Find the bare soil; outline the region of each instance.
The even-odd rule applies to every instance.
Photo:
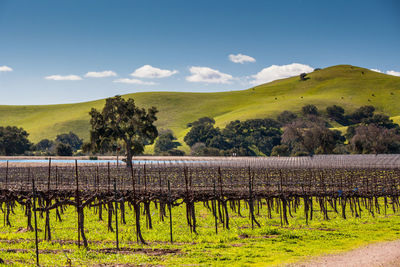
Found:
[[[290,265],[288,266],[299,267],[307,266],[314,267],[320,266],[329,267],[338,267],[344,266],[349,267],[368,266],[375,267],[379,266],[390,267],[400,267],[400,240],[395,241],[375,243],[343,253],[328,255],[323,256],[299,263]]]

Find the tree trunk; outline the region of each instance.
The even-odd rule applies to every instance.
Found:
[[[131,146],[131,142],[129,141],[127,141],[126,144],[126,163],[128,168],[131,168],[132,166],[132,158],[133,158]]]

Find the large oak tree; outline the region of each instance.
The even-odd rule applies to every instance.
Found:
[[[158,112],[156,108],[152,107],[147,110],[136,106],[134,100],[130,98],[126,100],[120,96],[116,96],[111,98],[106,99],[106,103],[102,111],[100,112],[94,108],[90,111],[91,121],[90,119],[91,129],[90,134],[91,146],[94,151],[100,151],[107,147],[113,147],[105,144],[116,143],[123,143],[125,147],[128,168],[132,166],[132,156],[143,153],[145,145],[152,144],[159,134],[154,123],[157,119],[156,114]]]

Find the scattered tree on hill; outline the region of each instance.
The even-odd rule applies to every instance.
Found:
[[[98,151],[105,147],[111,148],[110,143],[123,142],[125,146],[128,167],[132,167],[132,159],[133,155],[137,155],[143,153],[145,145],[152,144],[159,134],[154,123],[157,119],[156,114],[159,111],[154,107],[150,108],[146,111],[145,109],[137,107],[133,99],[124,100],[120,95],[110,98],[106,99],[106,103],[101,112],[100,112],[93,108],[90,113],[91,118],[90,122],[91,126],[90,134],[91,146],[92,150]],[[104,146],[106,142],[108,145]]]
[[[301,73],[299,76],[301,81],[303,81],[307,80],[306,76],[308,75],[305,73]]]
[[[29,151],[32,145],[28,139],[29,134],[22,128],[20,128],[13,126],[8,126],[6,127],[0,127],[0,154],[9,156],[14,155],[19,155],[23,154],[27,151]]]

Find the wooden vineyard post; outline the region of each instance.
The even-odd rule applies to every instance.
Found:
[[[132,164],[130,167],[131,173],[132,184],[133,196],[133,201],[135,217],[136,231],[137,240],[138,244],[140,242],[143,244],[147,244],[142,236],[140,228],[140,203],[137,202],[136,194],[135,181],[135,175]]]
[[[248,169],[249,175],[249,205],[251,221],[252,226],[252,230],[254,230],[254,222],[256,223],[258,227],[262,227],[261,226],[255,218],[254,213],[253,193],[253,185],[250,165]],[[254,172],[253,175],[254,177]]]
[[[249,175],[249,206],[251,217],[251,222],[252,230],[254,230],[254,225],[253,216],[254,218],[253,211],[253,205],[252,192],[251,175]],[[249,174],[250,172],[250,167],[249,169]]]
[[[116,178],[114,178],[114,186],[115,204],[115,218],[116,236],[116,249],[119,250],[119,245],[118,228],[118,197],[116,183]]]
[[[51,200],[47,199],[46,202],[46,210],[45,215],[46,213],[45,224],[45,239],[49,241],[50,239],[51,241],[51,237],[50,218],[50,213],[49,209],[48,209],[51,204]],[[49,158],[48,175],[47,188],[48,194],[50,194],[50,190],[51,174],[51,158]]]
[[[6,168],[5,183],[5,190],[8,190],[8,176],[9,166],[9,162],[7,159]],[[6,220],[7,222],[6,215],[6,210],[5,212],[6,208],[8,212],[8,205],[6,201],[5,203],[5,207],[3,213],[4,211],[4,226],[6,226]]]
[[[172,201],[171,197],[170,180],[168,180],[168,205],[170,221],[170,241],[172,245],[173,241],[173,237],[172,224],[172,216],[171,201]]]
[[[5,189],[8,190],[8,176],[9,166],[9,162],[7,159],[6,168],[5,183]]]
[[[212,203],[213,210],[215,223],[215,231],[217,235],[218,233],[218,223],[216,202],[217,201],[216,198],[217,198],[216,191],[216,183],[214,178],[213,183],[213,189],[214,199]]]
[[[36,195],[35,182],[33,177],[32,180],[32,189],[33,197],[32,195],[33,201],[34,221],[35,231],[35,245],[36,261],[36,265],[39,266],[39,257],[38,240],[38,235],[37,222],[36,205]],[[28,172],[29,174],[29,170],[28,168]]]
[[[78,167],[77,160],[75,160],[75,171],[76,189],[76,200],[75,198],[77,212],[78,218],[78,246],[80,249],[80,215],[79,208],[80,204],[79,193],[79,184],[78,171]]]

